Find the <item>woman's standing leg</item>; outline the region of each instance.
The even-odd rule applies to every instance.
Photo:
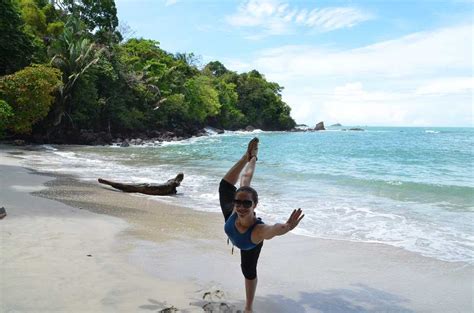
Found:
[[[242,272],[245,278],[246,299],[245,312],[253,312],[253,303],[256,291],[258,279],[257,276],[257,265],[258,259],[264,242],[262,242],[254,248],[250,250],[241,250],[241,264]]]

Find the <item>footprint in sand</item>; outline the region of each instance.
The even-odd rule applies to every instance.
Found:
[[[211,313],[240,313],[240,310],[236,310],[234,306],[229,304],[225,302],[225,293],[220,290],[216,290],[212,291],[208,291],[203,294],[202,298],[208,302],[202,305],[204,312]]]

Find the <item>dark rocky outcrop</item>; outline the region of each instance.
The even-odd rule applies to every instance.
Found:
[[[246,131],[250,132],[255,130],[255,127],[251,126],[253,125],[249,125],[245,128],[245,132]]]
[[[324,123],[322,120],[321,122],[317,123],[314,129],[316,131],[325,130]]]

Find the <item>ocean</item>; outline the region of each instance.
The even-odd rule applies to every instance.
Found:
[[[168,142],[123,148],[116,146],[43,146],[38,150],[24,155],[26,165],[42,171],[74,174],[84,180],[95,180],[99,177],[124,182],[163,183],[180,172],[184,172],[184,180],[176,196],[160,197],[156,199],[203,211],[220,212],[217,189],[220,180],[226,172],[245,152],[248,141],[256,135],[260,140],[257,168],[252,185],[259,193],[260,202],[257,207],[257,213],[266,223],[284,222],[294,208],[302,208],[306,216],[294,233],[312,237],[363,242],[375,242],[399,247],[426,256],[452,262],[460,261],[474,264],[474,177],[473,173],[474,151],[474,128],[428,128],[366,127],[364,131],[344,131],[339,128],[318,132],[228,132],[218,135],[209,130],[209,135],[177,142]]]

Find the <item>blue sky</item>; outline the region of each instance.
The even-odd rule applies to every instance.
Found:
[[[128,25],[134,31],[133,36],[158,40],[162,48],[170,52],[192,52],[200,57],[203,65],[212,60],[219,60],[229,69],[239,72],[257,69],[269,79],[285,87],[282,98],[292,107],[292,115],[298,123],[305,123],[312,126],[321,119],[329,124],[337,122],[348,125],[427,126],[473,126],[472,112],[473,108],[473,1],[466,0],[440,1],[436,0],[412,1],[296,1],[262,0],[239,1],[221,0],[116,0],[120,22]]]

